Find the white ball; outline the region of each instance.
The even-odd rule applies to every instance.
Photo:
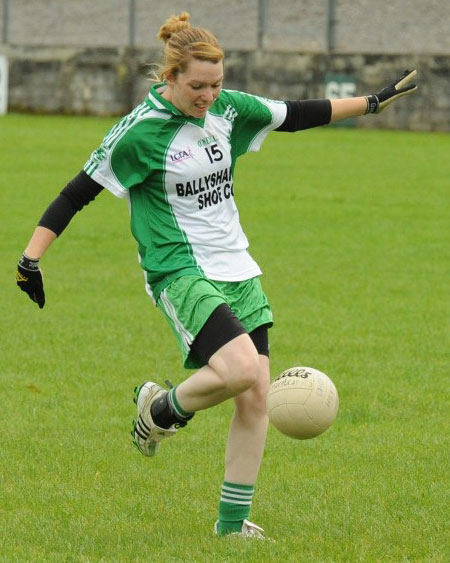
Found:
[[[338,394],[335,386],[329,377],[318,370],[308,367],[294,367],[282,372],[271,384],[267,399],[267,408],[270,421],[282,433],[292,438],[299,439],[306,439],[315,437],[327,430],[335,420],[339,404]]]

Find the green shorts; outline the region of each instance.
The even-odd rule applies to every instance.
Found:
[[[177,278],[162,291],[158,299],[157,304],[171,325],[182,353],[185,368],[191,369],[203,366],[194,358],[190,357],[191,344],[211,314],[220,305],[226,302],[237,317],[248,334],[258,327],[266,324],[272,327],[273,321],[271,309],[258,277],[239,282],[212,281],[201,276],[190,275]]]

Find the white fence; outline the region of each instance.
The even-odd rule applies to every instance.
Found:
[[[6,114],[8,105],[8,60],[6,56],[0,54],[0,115]]]

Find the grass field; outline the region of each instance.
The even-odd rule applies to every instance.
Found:
[[[271,332],[272,376],[293,365],[311,365],[332,377],[340,393],[340,411],[335,425],[321,437],[305,442],[290,440],[271,428],[250,519],[263,526],[276,543],[212,538],[223,471],[222,459],[232,405],[228,403],[198,414],[191,425],[162,446],[160,456],[147,460],[132,447],[129,431],[134,413],[132,387],[146,379],[181,381],[186,376],[168,327],[145,294],[134,241],[128,231],[128,206],[106,192],[76,217],[42,261],[48,303],[42,311],[14,286],[15,265],[45,207],[78,171],[114,120],[106,119],[9,115],[0,119],[1,272],[0,429],[0,561],[111,562],[388,562],[446,562],[450,560],[449,522],[450,210],[450,135],[439,134],[333,129],[270,135],[259,154],[242,158],[235,174],[236,196],[252,253],[264,270],[263,282],[277,322]]]

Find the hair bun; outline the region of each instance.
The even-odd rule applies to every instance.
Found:
[[[189,23],[190,15],[188,12],[183,12],[182,14],[176,15],[171,16],[161,27],[158,34],[158,38],[165,42],[167,42],[173,35],[191,27],[191,24]]]

